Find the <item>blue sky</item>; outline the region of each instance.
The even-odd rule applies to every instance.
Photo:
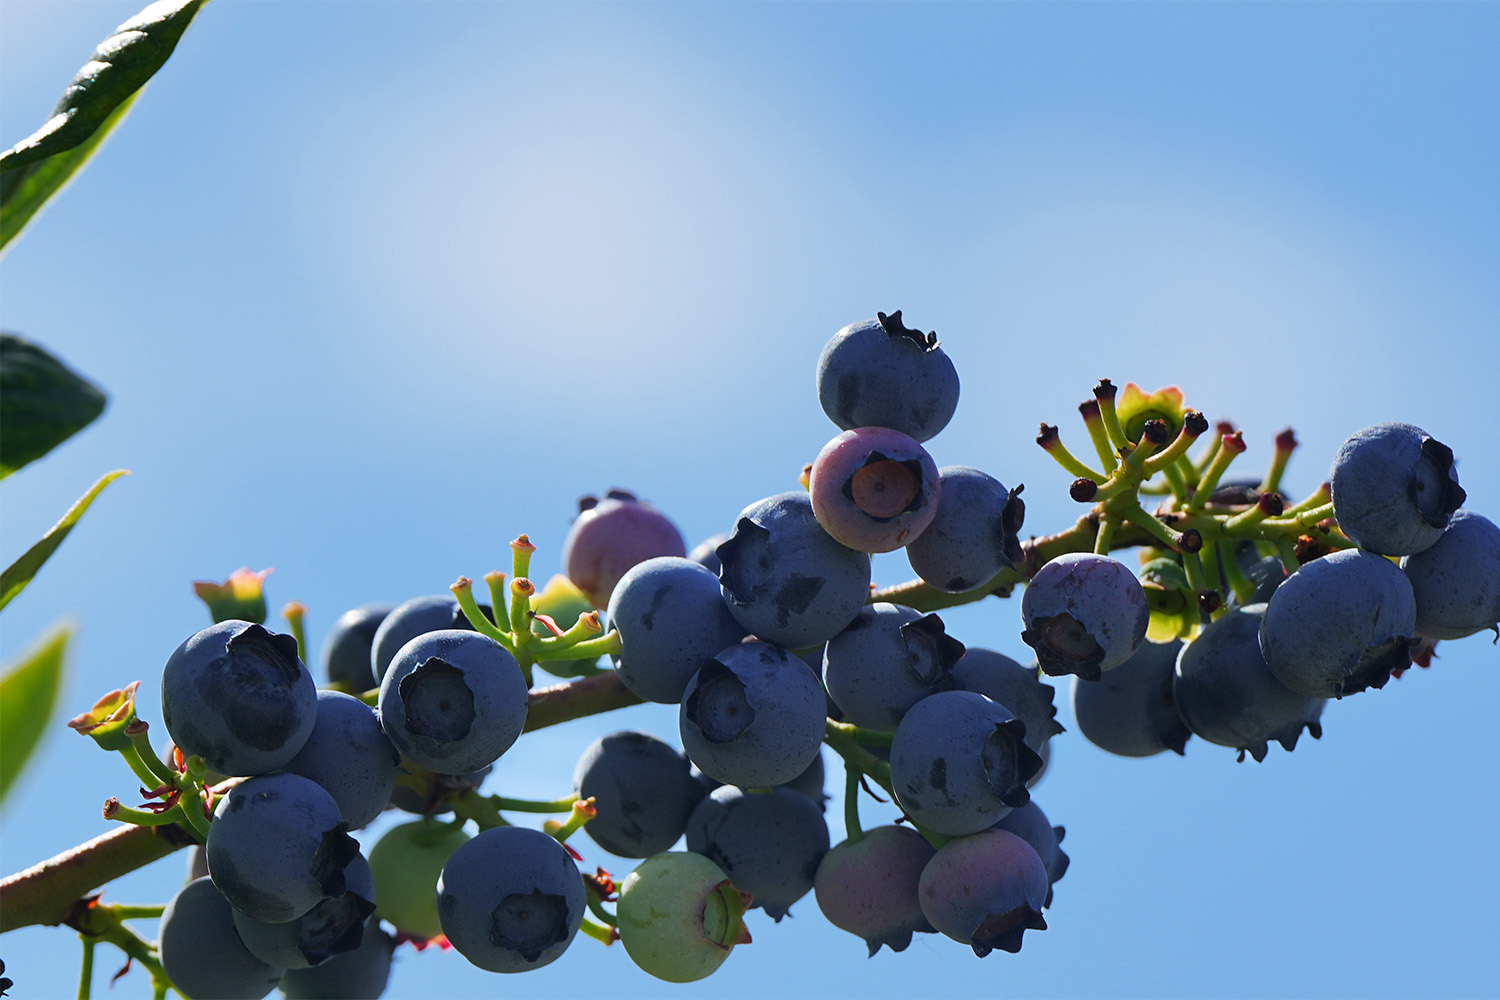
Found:
[[[893,310],[941,337],[964,383],[957,417],[928,447],[939,465],[968,463],[1026,488],[1029,532],[1057,531],[1076,518],[1069,480],[1032,442],[1040,420],[1083,443],[1074,408],[1098,378],[1183,387],[1190,405],[1243,427],[1253,475],[1288,424],[1303,442],[1287,479],[1293,493],[1316,487],[1344,436],[1379,420],[1412,421],[1453,447],[1472,510],[1500,516],[1492,418],[1500,308],[1500,72],[1493,57],[1500,7],[1493,4],[749,4],[253,3],[213,0],[105,149],[0,262],[0,324],[45,343],[111,393],[99,423],[1,486],[0,559],[13,560],[104,470],[134,470],[107,493],[0,625],[4,661],[64,614],[81,624],[61,716],[134,679],[151,689],[169,652],[207,621],[188,584],[269,565],[271,603],[305,601],[314,644],[346,607],[425,594],[509,563],[507,540],[523,530],[538,544],[538,576],[552,572],[578,496],[622,485],[658,503],[692,542],[728,528],[744,505],[784,489],[833,433],[811,388],[818,350],[843,324]],[[933,936],[873,959],[804,900],[704,983],[669,989],[586,939],[550,968],[499,986],[455,955],[402,952],[387,996],[892,996],[1474,996],[1494,990],[1488,948],[1500,871],[1493,847],[1497,650],[1483,635],[1443,645],[1434,668],[1328,707],[1323,738],[1255,764],[1196,740],[1182,759],[1117,760],[1066,733],[1035,798],[1066,834],[1073,865],[1022,953],[980,959]],[[93,46],[137,4],[0,0],[0,145],[35,129]],[[60,726],[0,819],[0,866],[9,873],[104,830],[98,803],[134,790],[127,771]],[[676,742],[672,712],[643,708],[526,737],[496,768],[495,791],[564,795],[578,753],[605,728],[645,727]],[[0,940],[17,996],[70,995],[79,947],[67,931],[28,928]],[[959,639],[1025,658],[1016,602],[992,601],[944,616]],[[181,871],[176,858],[117,883],[106,899],[164,902]],[[879,583],[908,578],[902,558],[876,559]],[[149,995],[137,971],[113,995]]]

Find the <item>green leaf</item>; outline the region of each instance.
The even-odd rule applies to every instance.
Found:
[[[94,153],[128,111],[137,95],[131,95],[116,108],[85,142],[64,152],[58,153],[43,160],[0,173],[0,251],[11,242],[50,198],[57,194]]]
[[[4,798],[43,735],[57,701],[62,679],[64,649],[73,632],[71,624],[56,625],[43,641],[20,658],[0,680],[0,801]]]
[[[8,244],[37,210],[78,169],[122,116],[139,89],[162,67],[205,0],[159,0],[128,20],[97,46],[91,59],[75,74],[47,121],[33,134],[0,155],[0,248]]]
[[[0,573],[0,609],[5,606],[28,585],[40,568],[62,542],[79,519],[105,487],[120,477],[128,474],[128,470],[115,470],[102,477],[70,508],[59,522],[13,564]]]
[[[41,347],[14,334],[0,332],[0,479],[42,456],[98,417],[105,407],[105,393],[72,371]]]

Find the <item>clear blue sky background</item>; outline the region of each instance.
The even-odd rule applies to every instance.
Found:
[[[811,389],[818,350],[842,324],[894,309],[941,336],[964,381],[957,418],[929,447],[939,464],[974,464],[1025,490],[1031,532],[1057,531],[1077,517],[1064,474],[1032,442],[1039,420],[1084,444],[1074,408],[1098,378],[1183,387],[1192,406],[1243,426],[1253,475],[1287,424],[1303,443],[1287,480],[1295,493],[1316,487],[1343,437],[1378,420],[1413,421],[1453,447],[1474,510],[1500,516],[1494,416],[1500,318],[1500,4],[738,4],[260,3],[214,0],[100,156],[4,258],[0,323],[48,345],[111,393],[105,417],[59,451],[1,484],[0,559],[13,560],[105,469],[127,467],[32,587],[4,612],[0,648],[7,662],[64,614],[80,622],[60,718],[132,679],[151,692],[167,654],[207,620],[189,582],[272,565],[271,602],[305,601],[314,644],[345,607],[442,591],[455,577],[508,566],[508,539],[529,531],[550,574],[578,495],[623,485],[657,502],[693,541],[728,528],[743,505],[781,490],[833,433]],[[454,954],[400,952],[388,995],[605,997],[1412,996],[1493,994],[1497,853],[1497,649],[1485,635],[1443,645],[1434,668],[1328,707],[1323,738],[1255,764],[1195,740],[1184,759],[1115,760],[1068,733],[1036,793],[1074,859],[1041,932],[986,960],[933,935],[871,959],[804,899],[780,925],[754,915],[754,940],[705,983],[669,988],[587,939],[529,979],[498,983]],[[135,789],[129,773],[58,722],[0,821],[0,867],[9,873],[105,830],[99,804]],[[0,145],[39,126],[74,70],[136,2],[0,2]],[[671,711],[640,709],[529,736],[496,767],[494,791],[564,795],[577,753],[605,728],[646,727],[676,741]],[[0,938],[16,997],[72,995],[80,950],[70,931],[32,928]],[[959,639],[1025,657],[1016,602],[993,601],[946,616]],[[183,872],[176,857],[111,886],[106,899],[164,902]],[[900,556],[876,560],[880,583],[910,575]],[[112,996],[150,995],[138,970]]]

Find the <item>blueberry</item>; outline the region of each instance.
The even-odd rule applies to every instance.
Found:
[[[778,922],[787,914],[789,907],[812,889],[818,865],[829,848],[829,832],[821,810],[805,796],[783,787],[749,790],[728,784],[716,789],[695,808],[686,827],[686,840],[689,850],[706,857],[721,868],[736,888],[749,893],[756,905]]]
[[[189,882],[178,891],[163,911],[158,932],[158,947],[163,968],[177,990],[193,1000],[209,1000],[213,998],[259,1000],[275,988],[283,970],[259,959],[247,950],[236,932],[231,905],[208,878],[200,878]]]
[[[1350,436],[1336,454],[1330,475],[1330,490],[1336,518],[1342,530],[1361,547],[1383,555],[1396,556],[1414,554],[1436,543],[1451,516],[1467,498],[1459,484],[1451,450],[1418,428],[1405,423],[1386,423],[1367,427]]]
[[[1247,751],[1257,762],[1265,758],[1269,740],[1277,740],[1287,751],[1293,750],[1304,727],[1316,738],[1321,737],[1320,717],[1325,700],[1296,693],[1277,680],[1266,665],[1259,643],[1259,629],[1268,605],[1261,604],[1232,609],[1207,626],[1181,650],[1177,660],[1173,693],[1178,714],[1191,731],[1206,741],[1239,750],[1241,759]]]
[[[495,641],[474,631],[444,630],[422,634],[405,645],[395,657],[381,684],[378,706],[381,725],[395,746],[417,766],[444,774],[466,774],[492,763],[516,741],[524,726],[528,708],[527,684],[513,656]]]
[[[643,858],[666,851],[682,836],[689,815],[706,793],[702,785],[692,777],[689,761],[683,754],[646,732],[618,731],[599,738],[584,751],[574,771],[574,787],[578,798],[594,798],[597,815],[583,828],[590,838],[610,853],[627,858]]]
[[[946,426],[956,409],[959,395],[959,380],[953,364],[939,345],[935,334],[905,328],[899,310],[889,316],[879,312],[876,319],[851,324],[838,331],[823,349],[817,366],[816,381],[819,399],[825,413],[841,429],[876,426],[893,428],[920,442],[929,440]]]
[[[581,925],[586,905],[582,876],[565,847],[543,832],[523,827],[502,827],[485,830],[453,851],[437,884],[438,912],[445,936],[474,965],[491,972],[521,972],[543,967],[562,955]]]
[[[374,709],[353,696],[333,691],[319,691],[317,698],[316,721],[311,735],[297,755],[285,765],[285,770],[315,780],[333,796],[350,828],[357,829],[366,825],[382,812],[388,804],[397,778],[400,756],[384,732]]]
[[[998,480],[980,470],[964,466],[946,466],[939,469],[939,497],[935,516],[924,531],[906,544],[906,554],[913,571],[933,588],[949,593],[959,593],[975,589],[1002,571],[1019,563],[1023,556],[1018,535],[1024,519],[1024,504],[1019,495],[1021,487],[1008,491]]]
[[[302,969],[320,965],[337,955],[352,951],[362,944],[366,920],[375,910],[374,885],[369,864],[362,856],[356,855],[345,869],[345,888],[343,892],[326,896],[304,915],[291,921],[272,923],[256,919],[236,910],[233,917],[236,930],[247,949],[267,963],[287,969]]]
[[[687,684],[679,713],[679,727],[685,754],[707,774],[721,781],[751,787],[776,785],[793,780],[806,769],[819,754],[826,721],[824,692],[810,666],[769,642],[749,641],[732,646],[709,658]]]
[[[1384,685],[1393,671],[1408,666],[1415,628],[1416,606],[1411,584],[1398,567],[1384,557],[1362,549],[1344,549],[1305,563],[1274,592],[1260,624],[1260,644],[1267,665],[1276,678],[1297,693],[1316,698],[1337,697]]]
[[[724,871],[707,858],[693,852],[661,853],[645,860],[622,882],[616,911],[620,940],[631,960],[646,973],[668,982],[694,982],[714,973],[736,945],[751,940],[742,920],[750,897],[732,886]]]
[[[622,650],[615,662],[621,682],[644,700],[668,704],[680,703],[688,681],[706,659],[744,638],[746,631],[730,613],[723,600],[717,578],[703,566],[684,557],[662,556],[642,561],[629,569],[617,582],[609,602],[607,618],[620,635]]]
[[[808,484],[815,517],[823,528],[840,543],[865,552],[890,552],[919,538],[936,514],[940,495],[940,480],[936,465],[923,447],[909,436],[886,427],[862,427],[845,431],[827,443],[813,462]]]
[[[1040,754],[1051,737],[1064,731],[1063,726],[1056,721],[1055,688],[1042,680],[1037,665],[1025,666],[997,651],[980,647],[969,647],[952,669],[952,688],[981,694],[1004,707],[1023,722],[1026,728],[1025,743]]]
[[[844,546],[828,535],[815,519],[810,498],[801,491],[777,494],[748,506],[741,512],[731,537],[719,546],[721,592],[733,615],[745,629],[759,638],[791,649],[800,649],[827,641],[850,623],[868,598],[871,568],[869,555]]]
[[[925,616],[910,608],[885,602],[864,606],[849,625],[826,644],[822,670],[825,687],[846,720],[863,727],[884,730],[894,729],[908,708],[929,695],[952,686],[953,669],[965,652],[963,644],[946,634],[943,620],[935,614]]]
[[[924,869],[918,886],[923,912],[937,930],[958,941],[971,945],[976,955],[983,958],[996,948],[1013,953],[1020,951],[1025,929],[1047,929],[1041,912],[1049,887],[1047,871],[1036,851],[1023,838],[1004,830],[990,829],[954,839],[940,849]]]
[[[317,693],[312,677],[298,657],[297,641],[290,636],[273,634],[257,624],[230,619],[200,631],[180,645],[169,658],[163,670],[161,686],[163,723],[182,754],[204,756],[210,769],[225,775],[250,775],[274,771],[288,764],[312,732],[316,716]]]
[[[1070,694],[1078,732],[1094,745],[1110,753],[1127,757],[1147,757],[1169,750],[1181,755],[1191,734],[1178,713],[1173,695],[1173,678],[1181,641],[1175,639],[1167,643],[1146,642],[1125,662],[1092,682],[1075,675]]]
[[[206,842],[207,865],[215,886],[235,908],[256,919],[273,923],[295,920],[316,906],[325,896],[340,895],[346,891],[345,869],[358,853],[358,843],[349,836],[336,802],[321,786],[302,776],[280,772],[251,778],[233,787],[219,805]]]
[[[1143,643],[1149,618],[1149,610],[1142,587],[1130,570],[1114,559],[1088,553],[1068,553],[1043,565],[1028,583],[1022,597],[1022,612],[1025,629],[1020,637],[1035,650],[1042,670],[1051,676],[1074,673],[1088,680],[1097,680],[1103,672],[1124,663]]]
[[[953,836],[974,833],[991,825],[1010,809],[1030,801],[1025,782],[1041,769],[1041,757],[1024,743],[1025,725],[1006,708],[979,694],[961,690],[936,693],[914,705],[901,720],[890,749],[891,780],[898,803],[912,819],[936,832]]]
[[[830,848],[820,863],[814,881],[815,897],[821,911],[831,924],[864,939],[871,957],[884,945],[899,953],[909,945],[913,933],[935,931],[922,911],[917,892],[921,873],[936,851],[919,833],[907,826],[880,826]]]
[[[1485,629],[1496,630],[1500,619],[1500,528],[1485,517],[1460,509],[1454,514],[1439,540],[1422,552],[1404,557],[1401,566],[1413,588],[1417,611],[1415,633],[1430,639],[1444,640],[1461,638]]]
[[[322,673],[332,684],[343,685],[351,692],[363,692],[376,687],[377,682],[372,669],[371,653],[375,635],[381,623],[396,608],[391,603],[377,603],[362,606],[346,612],[337,619],[325,640],[322,649]]]
[[[1065,835],[1065,827],[1052,825],[1045,814],[1034,800],[1024,806],[1013,809],[998,821],[994,828],[1016,834],[1027,842],[1035,850],[1042,861],[1049,883],[1043,907],[1050,907],[1053,897],[1053,885],[1063,877],[1070,864],[1070,858],[1060,847]]]
[[[603,498],[585,497],[580,502],[580,512],[565,538],[561,558],[565,572],[596,609],[605,609],[618,580],[633,566],[647,559],[659,556],[686,557],[685,542],[675,525],[655,507],[624,491],[612,491]]]
[[[398,606],[385,617],[377,629],[371,644],[371,665],[375,687],[381,683],[392,659],[410,641],[420,635],[434,631],[452,629],[474,630],[451,593],[414,598]],[[480,604],[487,615],[491,610],[488,605]]]
[[[378,920],[373,917],[365,927],[361,944],[355,949],[336,955],[314,968],[287,970],[280,979],[280,988],[289,1000],[360,1000],[381,996],[388,982],[396,940],[380,928]]]

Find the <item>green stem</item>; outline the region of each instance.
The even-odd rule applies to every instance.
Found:
[[[1222,572],[1238,603],[1244,606],[1254,594],[1255,584],[1245,575],[1232,545],[1218,547]]]
[[[612,945],[618,937],[618,933],[614,928],[597,923],[585,917],[582,921],[580,927],[581,932],[607,946]]]
[[[1119,463],[1116,451],[1110,443],[1108,433],[1104,426],[1098,407],[1086,404],[1079,408],[1097,455],[1107,475],[1112,475],[1117,468]]]
[[[894,731],[889,731],[857,726],[853,724],[826,720],[825,725],[825,730],[830,726],[834,727],[842,734],[852,738],[862,745],[888,747],[892,745],[894,740]]]
[[[1199,509],[1203,506],[1234,458],[1243,451],[1243,445],[1236,446],[1226,446],[1220,445],[1208,467],[1204,472],[1188,504],[1190,509]],[[1232,436],[1226,435],[1226,439]]]
[[[126,733],[139,760],[156,779],[158,784],[173,785],[178,773],[162,761],[151,746],[148,727],[145,722],[141,720],[139,729],[127,727]],[[132,763],[132,770],[136,769]]]
[[[860,782],[861,774],[859,769],[846,761],[845,766],[845,777],[844,820],[847,840],[852,843],[863,839],[864,835],[859,816],[859,795],[862,789]]]
[[[1113,514],[1107,513],[1100,516],[1098,532],[1094,541],[1093,552],[1097,555],[1108,555],[1112,541],[1121,519]]]
[[[517,580],[529,577],[531,555],[535,550],[535,545],[530,542],[527,534],[522,534],[510,543],[513,555],[512,577]]]
[[[1121,505],[1118,513],[1131,523],[1175,550],[1180,550],[1181,535],[1166,525],[1139,505],[1135,503],[1128,506]]]
[[[843,758],[847,766],[853,766],[875,781],[894,797],[890,776],[889,764],[877,757],[859,743],[849,730],[853,728],[829,719],[826,723],[824,739],[828,746]]]
[[[477,631],[494,640],[514,655],[517,646],[512,636],[500,629],[482,612],[473,596],[472,581],[465,577],[460,577],[449,589],[454,595],[462,612]]]
[[[1123,451],[1131,446],[1119,422],[1115,402],[1115,395],[1112,388],[1108,393],[1101,393],[1096,390],[1095,396],[1098,401],[1102,420],[1110,441],[1114,446],[1116,451]]]
[[[174,824],[186,818],[180,801],[160,812],[139,809],[122,805],[117,798],[110,797],[106,802],[103,812],[104,818],[137,826],[162,826]]]
[[[498,609],[506,606],[507,594],[505,583],[507,578],[505,573],[500,571],[490,571],[483,577],[490,595],[491,609]]]
[[[597,815],[593,798],[583,800],[575,800],[571,806],[569,818],[563,822],[549,821],[545,826],[554,828],[546,831],[560,843],[565,843],[569,837],[580,829]]]
[[[79,1000],[90,1000],[94,965],[94,955],[97,939],[81,933],[80,937],[83,947],[83,956],[81,966],[78,993]]]
[[[1174,462],[1165,466],[1161,471],[1169,486],[1171,494],[1179,507],[1185,504],[1190,494],[1186,481],[1178,463]]]
[[[576,795],[571,795],[555,800],[535,800],[512,798],[493,795],[488,797],[494,804],[496,809],[538,814],[557,813],[565,813],[571,811],[578,800]]]
[[[586,900],[589,911],[604,925],[611,928],[617,927],[618,923],[615,915],[610,913],[603,908],[602,901],[592,887],[586,886]]]
[[[153,768],[148,765],[132,738],[132,743],[122,748],[118,751],[140,782],[150,791],[164,784],[171,784],[176,777],[175,772],[164,780]]]
[[[597,612],[591,611],[579,616],[574,625],[558,636],[541,636],[533,640],[531,644],[533,655],[538,660],[553,658],[576,658],[575,646],[592,638],[598,637],[603,630]]]
[[[538,648],[535,654],[537,660],[560,658],[592,659],[601,656],[618,656],[622,648],[622,642],[618,631],[612,629],[607,634],[590,639],[586,639],[560,647],[553,644],[556,640],[539,637],[534,645]]]
[[[1107,478],[1107,474],[1095,471],[1074,457],[1061,441],[1056,428],[1044,424],[1043,433],[1037,438],[1038,442],[1051,457],[1066,471],[1078,478],[1086,478],[1100,483]],[[1114,462],[1107,464],[1111,471],[1114,467]]]

